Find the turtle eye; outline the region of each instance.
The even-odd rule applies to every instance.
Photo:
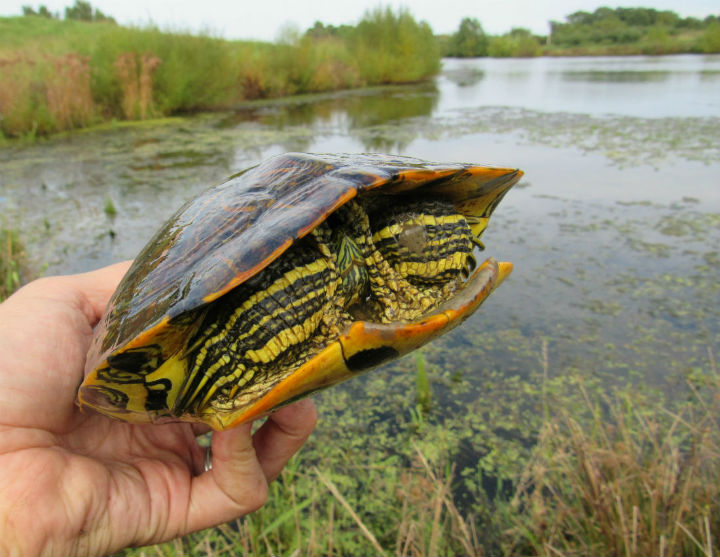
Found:
[[[396,236],[397,243],[400,247],[405,249],[412,254],[420,256],[424,255],[428,242],[428,238],[426,232],[425,227],[415,222],[410,221],[402,224],[399,232]]]
[[[439,200],[425,200],[405,203],[401,211],[394,212],[392,208],[383,210],[376,215],[370,215],[370,220],[374,230],[372,239],[375,246],[400,276],[418,286],[429,287],[443,284],[469,274],[477,265],[472,253],[473,247],[472,232],[463,215],[459,214],[451,203]]]

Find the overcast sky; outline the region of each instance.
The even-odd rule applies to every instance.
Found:
[[[629,0],[621,4],[590,0],[411,0],[387,2],[372,0],[120,0],[91,0],[91,4],[123,24],[145,24],[152,22],[165,29],[187,30],[196,32],[204,30],[226,38],[274,40],[280,29],[288,24],[296,25],[300,30],[305,30],[317,20],[327,24],[356,23],[366,10],[379,6],[407,7],[416,18],[427,21],[436,34],[455,32],[462,17],[473,17],[479,19],[487,33],[502,34],[514,27],[526,27],[539,34],[547,34],[549,20],[563,21],[565,16],[579,10],[592,11],[600,6],[642,6],[674,11],[680,15],[701,17],[720,13],[719,0],[685,0],[681,3],[677,0]],[[61,12],[75,0],[0,0],[0,15],[20,15],[22,5],[37,6],[44,3],[52,12]]]

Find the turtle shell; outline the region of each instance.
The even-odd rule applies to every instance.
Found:
[[[374,154],[322,155],[291,153],[278,156],[237,174],[221,185],[206,191],[184,205],[157,233],[138,256],[116,290],[96,330],[86,363],[86,376],[90,376],[110,360],[132,359],[133,350],[147,346],[161,338],[171,322],[219,298],[261,271],[284,253],[294,242],[307,235],[339,208],[357,196],[413,194],[432,195],[452,202],[458,212],[471,217],[473,233],[479,237],[487,225],[487,220],[505,193],[522,175],[521,170],[464,164],[431,163],[412,158]]]

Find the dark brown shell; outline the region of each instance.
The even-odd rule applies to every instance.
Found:
[[[86,372],[91,371],[111,353],[151,343],[153,337],[163,331],[168,321],[219,297],[267,266],[285,251],[293,241],[307,234],[339,207],[357,195],[380,188],[380,193],[392,195],[421,188],[444,196],[459,204],[476,196],[478,188],[494,187],[499,180],[515,182],[521,173],[513,169],[487,168],[488,172],[497,171],[497,178],[485,176],[474,188],[469,171],[478,165],[428,163],[417,159],[373,154],[363,155],[315,155],[291,153],[275,157],[236,175],[220,186],[208,190],[184,205],[158,232],[136,259],[113,296],[95,335],[95,341],[88,356]]]

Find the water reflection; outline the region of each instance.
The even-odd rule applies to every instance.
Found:
[[[385,91],[378,95],[368,96],[357,96],[345,105],[350,129],[375,125],[380,125],[422,116],[427,116],[431,115],[438,103],[439,93],[438,89],[433,85],[424,85],[403,91]]]
[[[290,99],[282,99],[275,102],[267,102],[242,108],[226,116],[218,124],[218,128],[228,128],[255,123],[277,130],[284,130],[290,127],[305,126],[321,130],[326,124],[343,124],[350,128],[372,125],[376,125],[418,116],[429,116],[437,106],[439,91],[433,82],[411,86],[381,88]]]
[[[222,118],[215,127],[222,130],[234,130],[240,133],[259,125],[258,135],[271,130],[278,132],[278,140],[285,151],[308,151],[318,137],[330,131],[342,130],[359,143],[364,151],[387,151],[396,152],[404,150],[417,135],[416,133],[396,135],[390,130],[413,119],[430,117],[436,109],[440,92],[433,82],[410,86],[372,89],[282,100],[272,103],[266,103],[240,109]]]
[[[565,71],[560,73],[565,81],[609,82],[614,83],[629,83],[656,82],[667,81],[673,75],[668,71],[639,71],[621,70],[617,71],[605,70],[598,70],[594,71]]]
[[[442,76],[460,87],[467,87],[475,85],[484,78],[485,74],[484,71],[472,66],[468,66],[451,69],[447,69],[443,72]]]
[[[673,116],[720,116],[720,55],[652,56],[562,58],[445,60],[443,75],[438,81],[441,92],[438,111],[447,111],[480,106],[509,106],[549,112],[570,112],[597,115],[615,114],[654,118]],[[471,85],[459,86],[456,76],[473,72],[483,72],[483,78]]]

